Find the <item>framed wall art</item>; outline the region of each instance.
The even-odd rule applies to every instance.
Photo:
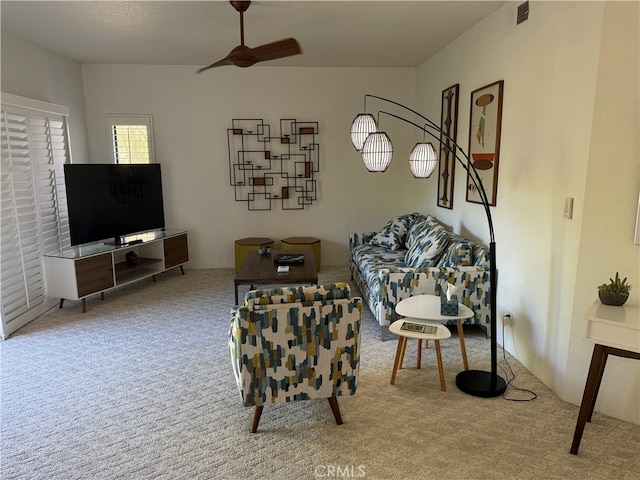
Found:
[[[640,245],[640,193],[639,195],[636,224],[635,230],[634,243]]]
[[[497,198],[498,177],[503,95],[504,81],[501,80],[471,92],[470,115],[469,146],[468,152],[470,160],[478,172],[487,195],[489,205],[495,206]],[[479,192],[468,173],[467,178],[466,201],[474,203],[483,203]]]
[[[441,120],[440,127],[447,135],[440,135],[440,143],[438,169],[438,194],[437,205],[442,208],[453,209],[454,195],[455,161],[457,136],[458,112],[459,84],[456,84],[443,90],[441,101]]]

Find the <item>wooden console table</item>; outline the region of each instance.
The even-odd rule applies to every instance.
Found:
[[[591,420],[608,355],[613,355],[627,358],[640,359],[640,306],[636,305],[612,306],[603,305],[597,299],[585,316],[587,326],[586,339],[595,343],[594,349],[570,452],[572,454],[577,455],[585,424]]]

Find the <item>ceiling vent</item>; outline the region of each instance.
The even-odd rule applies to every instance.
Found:
[[[529,13],[529,1],[526,1],[518,6],[517,13],[517,25],[518,25],[524,22],[528,19]]]

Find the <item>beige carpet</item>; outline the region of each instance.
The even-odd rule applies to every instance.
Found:
[[[339,399],[344,425],[336,426],[327,401],[314,401],[266,407],[257,434],[249,434],[252,409],[241,407],[232,375],[226,343],[229,311],[233,302],[233,270],[187,270],[185,277],[175,270],[159,276],[157,282],[142,282],[107,294],[105,302],[93,296],[84,315],[76,302],[67,302],[62,310],[55,308],[1,343],[1,475],[2,480],[33,479],[303,479],[326,478],[408,479],[635,479],[640,471],[640,427],[598,414],[587,425],[578,457],[568,453],[579,408],[563,402],[512,358],[516,385],[534,390],[539,398],[530,402],[512,402],[501,398],[481,399],[463,394],[455,386],[455,375],[462,369],[457,335],[442,343],[448,391],[441,393],[433,349],[425,351],[422,370],[415,369],[415,341],[409,344],[405,369],[399,371],[395,387],[389,384],[396,340],[380,341],[380,330],[367,308],[363,317],[362,358],[357,395]],[[466,334],[470,368],[488,369],[489,343],[483,332],[471,329]],[[333,267],[320,272],[320,282],[349,279],[347,268]],[[509,389],[507,395],[526,397]]]

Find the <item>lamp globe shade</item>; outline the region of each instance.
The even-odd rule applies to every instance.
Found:
[[[437,164],[437,155],[431,142],[419,142],[414,147],[409,156],[409,166],[411,172],[415,178],[429,178],[435,169]]]
[[[365,166],[369,172],[384,172],[389,166],[392,160],[393,154],[393,146],[391,140],[385,132],[374,132],[367,137],[362,148],[362,158]]]
[[[362,151],[363,146],[366,139],[370,134],[377,131],[377,125],[375,119],[371,114],[362,113],[357,115],[352,123],[351,130],[351,140],[354,147],[357,151]]]

